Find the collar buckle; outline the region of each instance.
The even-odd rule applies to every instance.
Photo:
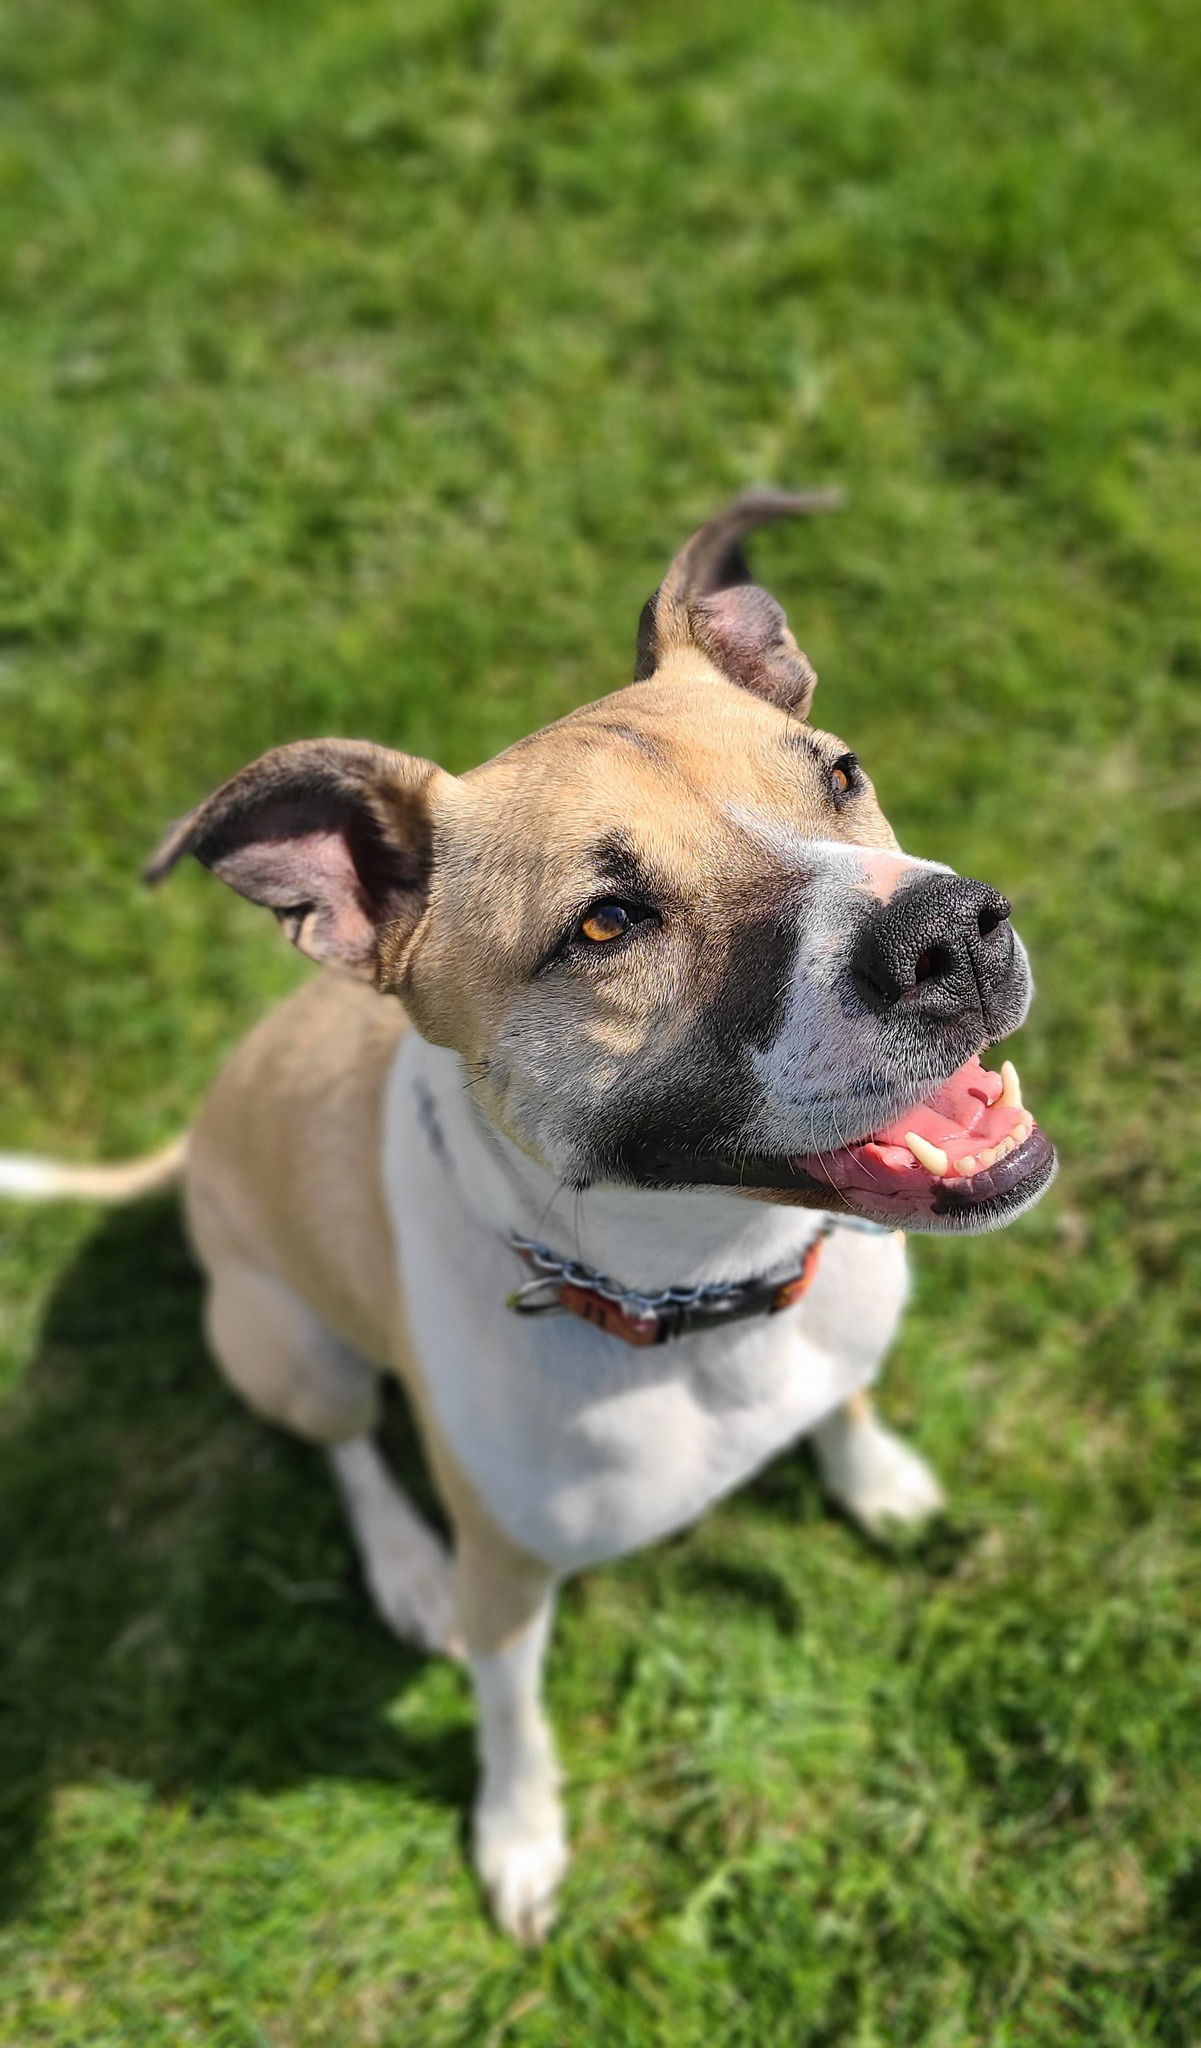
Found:
[[[534,1316],[564,1312],[564,1305],[559,1296],[559,1286],[550,1274],[535,1274],[534,1277],[506,1296],[506,1306],[519,1315]]]

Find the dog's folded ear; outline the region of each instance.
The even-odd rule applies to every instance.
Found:
[[[693,534],[674,558],[659,589],[644,608],[639,626],[635,681],[650,678],[671,651],[696,648],[731,681],[802,717],[807,713],[818,678],[790,632],[783,610],[767,592],[752,582],[742,543],[754,528],[767,522],[834,509],[843,502],[838,491],[816,491],[799,494],[757,489],[743,494]]]
[[[281,746],[244,768],[169,830],[144,871],[145,880],[155,884],[186,854],[192,854],[238,893],[271,909],[298,949],[317,961],[341,966],[364,979],[390,986],[400,978],[404,954],[427,906],[433,862],[432,794],[453,779],[429,762],[365,742],[322,740]]]

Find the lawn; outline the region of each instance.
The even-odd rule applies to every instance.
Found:
[[[1201,2035],[1197,1220],[1200,1203],[1198,845],[1200,770],[1201,14],[1184,0],[692,0],[329,0],[13,1],[0,32],[0,222],[7,282],[0,313],[0,1144],[119,1157],[182,1128],[226,1047],[302,970],[263,917],[190,870],[150,898],[136,875],[162,824],[264,746],[306,733],[368,734],[461,767],[628,676],[638,608],[688,525],[746,482],[845,484],[845,513],[761,540],[758,559],[823,677],[817,714],[860,752],[907,847],[1000,883],[1013,897],[1041,992],[1014,1054],[1064,1163],[1053,1196],[1004,1236],[915,1246],[916,1296],[883,1403],[935,1460],[954,1502],[947,1525],[899,1556],[871,1550],[823,1509],[804,1454],[784,1460],[690,1535],[571,1587],[548,1677],[577,1853],[559,1931],[536,1957],[515,1953],[484,1923],[464,1852],[472,1719],[462,1676],[402,1652],[372,1619],[319,1456],[251,1421],[207,1365],[174,1205],[0,1216],[1,2042],[110,2048],[715,2048],[1189,2048]]]

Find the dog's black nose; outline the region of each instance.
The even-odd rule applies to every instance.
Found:
[[[1009,922],[1010,903],[991,886],[949,874],[922,874],[897,891],[892,900],[873,911],[860,936],[852,960],[852,975],[860,995],[869,1008],[880,1013],[900,1003],[928,1015],[946,1017],[977,1007],[987,1018],[991,999],[1012,973],[1015,941]]]

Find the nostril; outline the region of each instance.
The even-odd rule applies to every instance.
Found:
[[[983,990],[992,988],[1006,972],[1014,951],[1008,921],[1011,906],[1000,892],[985,884],[942,873],[917,878],[866,914],[855,944],[850,973],[859,996],[869,1009],[879,1014],[898,1004],[933,1017],[945,1017],[984,1001]]]
[[[949,949],[940,944],[936,943],[925,948],[915,959],[913,971],[913,986],[919,986],[924,982],[942,980],[954,971],[955,961]]]

